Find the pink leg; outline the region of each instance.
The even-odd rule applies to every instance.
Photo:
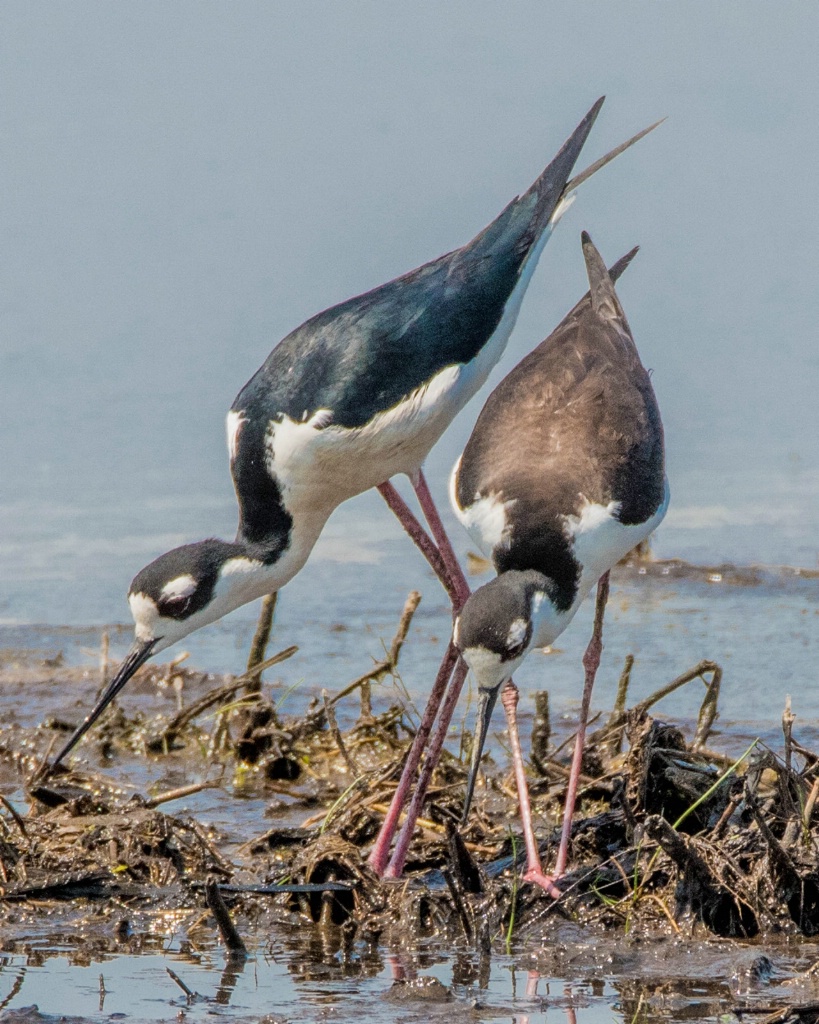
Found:
[[[383,876],[389,855],[390,846],[395,833],[400,815],[406,801],[425,746],[457,658],[457,652],[451,641],[440,667],[420,725],[412,744],[397,789],[368,860],[368,862],[377,875]]]
[[[457,595],[457,591],[440,552],[409,507],[391,482],[387,481],[377,486],[378,490],[399,521],[431,566],[454,603]]]
[[[527,864],[523,879],[541,886],[555,899],[561,895],[551,878],[544,874],[534,833],[528,787],[526,779],[517,723],[517,708],[519,693],[511,678],[506,684],[501,694],[501,700],[506,714],[508,730],[511,743],[514,768],[527,856]]]
[[[450,685],[440,711],[440,715],[434,736],[425,758],[423,767],[410,804],[405,821],[397,840],[395,850],[383,877],[388,878],[400,878],[416,823],[420,813],[432,775],[437,764],[448,730],[467,672],[466,662],[459,658],[455,667]],[[454,647],[450,642],[450,648],[454,651]]]
[[[424,555],[449,594],[454,610],[458,610],[469,595],[469,588],[446,535],[423,474],[419,472],[418,478],[412,482],[438,546],[433,542],[397,490],[389,481],[379,485],[378,489],[391,509]],[[378,875],[383,875],[392,842],[401,812],[406,801],[426,743],[457,659],[457,652],[451,642],[440,667],[420,725],[408,755],[399,784],[368,860],[370,865]],[[437,762],[441,747],[436,752],[428,751],[425,765],[430,764],[429,775]],[[453,709],[463,683],[461,679],[454,697],[449,697],[445,708],[452,704]],[[402,866],[406,855],[405,847],[400,855]],[[446,723],[445,730],[453,713],[450,709]],[[416,809],[409,837],[418,814]],[[428,777],[423,786],[424,794],[429,782]],[[419,807],[420,803],[414,800],[412,805]]]
[[[609,592],[609,571],[599,579],[596,598],[593,632],[583,659],[585,677],[581,708],[565,802],[561,839],[555,869],[555,877],[560,878],[565,872],[568,859],[568,849],[582,761],[586,728],[589,712],[592,691],[603,648],[602,639],[603,618]]]
[[[457,613],[470,595],[470,588],[456,557],[429,489],[423,470],[419,470],[417,474],[410,479],[430,528],[434,539],[455,590],[456,608]]]
[[[400,877],[412,833],[443,744],[466,673],[466,665],[455,668],[459,655],[450,641],[428,701],[421,724],[411,747],[399,784],[369,858],[370,865],[377,874],[394,878]],[[378,488],[387,503],[429,562],[447,591],[453,604],[453,612],[457,613],[470,594],[469,586],[455,555],[430,492],[424,473],[420,470],[411,481],[433,535],[434,543],[389,480]],[[385,872],[390,846],[424,749],[451,675],[452,681],[441,711],[441,718],[431,748],[427,751],[423,770],[408,810],[407,820],[400,834],[392,860]]]

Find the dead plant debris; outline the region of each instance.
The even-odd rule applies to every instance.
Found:
[[[735,762],[707,746],[718,711],[721,669],[704,660],[633,707],[627,705],[633,658],[628,657],[614,708],[589,739],[572,841],[571,872],[559,883],[564,895],[557,900],[517,880],[523,860],[516,801],[507,766],[485,759],[483,782],[466,829],[458,829],[468,763],[448,753],[436,772],[402,883],[382,883],[367,869],[366,856],[395,789],[413,733],[413,716],[402,700],[376,713],[370,684],[395,671],[419,596],[411,594],[384,660],[334,696],[325,692],[299,715],[285,715],[257,684],[262,665],[272,665],[293,650],[266,660],[258,643],[249,674],[232,680],[215,679],[205,695],[188,702],[160,722],[126,718],[119,708],[106,715],[95,740],[103,756],[115,758],[122,752],[158,759],[183,751],[189,780],[161,794],[139,795],[119,787],[116,765],[108,776],[64,770],[47,777],[41,771],[59,721],[0,737],[0,758],[28,782],[28,811],[0,798],[0,920],[21,905],[49,908],[60,902],[114,900],[118,908],[170,906],[198,917],[210,906],[238,952],[243,921],[267,908],[290,919],[366,938],[451,932],[483,947],[509,933],[537,934],[556,915],[583,924],[635,932],[702,933],[745,938],[780,933],[819,934],[819,826],[813,813],[819,792],[819,756],[799,745],[789,708],[784,719],[785,749],[781,757],[757,741]],[[167,813],[159,806],[215,786],[241,793],[241,780],[250,774],[272,803],[302,814],[299,826],[274,824],[240,847],[188,816]],[[554,746],[546,694],[537,697],[531,777],[533,802],[546,865],[555,851],[572,741]],[[694,735],[649,714],[661,697],[699,680],[706,691]],[[178,693],[188,694],[196,674],[179,664],[142,669],[143,684],[182,678]]]

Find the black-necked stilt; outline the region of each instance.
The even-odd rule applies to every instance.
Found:
[[[481,386],[504,349],[536,262],[554,224],[571,201],[572,188],[652,129],[646,129],[570,181],[569,176],[601,106],[596,103],[537,181],[470,243],[380,287],[316,315],[283,339],[237,397],[227,418],[229,457],[240,510],[239,532],[233,542],[212,539],[174,549],[145,567],[130,584],[129,600],[136,627],[134,645],[99,702],[52,763],[59,764],[142,663],[181,638],[246,603],[281,588],[302,568],[329,515],[339,503],[372,487],[378,487],[444,583],[458,608],[469,592],[442,527],[421,469],[424,459],[451,420]],[[430,539],[388,480],[399,472],[410,476],[434,536]]]
[[[610,568],[653,531],[666,513],[669,497],[664,468],[663,426],[649,376],[643,367],[613,284],[637,250],[627,255],[609,272],[586,232],[581,238],[591,290],[549,337],[519,363],[490,396],[451,478],[451,501],[460,520],[495,565],[498,576],[469,597],[455,622],[454,643],[476,678],[479,690],[478,717],[464,815],[466,819],[489,721],[501,687],[509,726],[527,849],[526,878],[557,894],[553,881],[543,873],[533,831],[516,722],[517,691],[511,676],[532,649],[550,645],[566,628],[589,591],[599,581],[594,631],[584,659],[586,676],[555,877],[564,872],[592,686],[600,658],[602,623]],[[388,872],[399,875],[430,773],[423,771]],[[444,711],[428,755],[434,762],[445,737],[448,721]],[[451,689],[446,701],[453,706],[457,696]]]

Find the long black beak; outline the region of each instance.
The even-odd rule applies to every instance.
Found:
[[[53,770],[66,757],[119,693],[142,664],[150,657],[157,642],[155,639],[147,642],[135,641],[112,681],[108,686],[91,712],[82,724],[75,732],[51,764],[49,771]]]
[[[461,825],[466,825],[471,804],[479,766],[492,714],[501,688],[502,683],[493,689],[479,689],[476,730],[473,743],[469,775],[468,778],[465,802]]]

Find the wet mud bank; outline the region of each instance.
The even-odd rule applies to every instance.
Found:
[[[258,685],[259,673],[294,653],[287,647],[241,678],[212,677],[175,663],[143,667],[134,689],[147,697],[163,696],[168,710],[161,715],[111,710],[85,742],[71,769],[45,773],[50,753],[79,722],[73,699],[79,687],[89,701],[109,670],[81,671],[5,652],[0,685],[10,702],[27,694],[38,710],[7,714],[0,738],[0,911],[3,953],[22,953],[45,933],[102,955],[140,953],[166,931],[192,946],[220,941],[230,964],[258,954],[260,933],[311,947],[310,962],[345,964],[356,978],[377,975],[392,954],[393,999],[432,998],[418,970],[446,949],[455,959],[442,999],[477,986],[497,956],[524,956],[530,982],[607,964],[604,974],[623,974],[623,1014],[634,1020],[673,997],[690,1006],[711,984],[710,1006],[751,1020],[819,1020],[819,987],[812,939],[819,931],[819,755],[803,744],[788,707],[782,716],[782,742],[775,750],[758,740],[729,755],[725,735],[715,735],[723,671],[716,662],[699,662],[636,703],[629,701],[631,658],[624,664],[614,707],[597,716],[586,750],[568,873],[559,900],[520,880],[524,855],[510,765],[498,744],[487,756],[468,825],[459,827],[471,738],[465,729],[455,734],[435,776],[401,882],[381,882],[365,860],[393,794],[418,715],[398,685],[386,701],[380,679],[399,679],[400,654],[417,602],[412,594],[382,660],[336,693],[315,692],[308,704]],[[553,734],[546,692],[538,694],[531,732],[529,776],[544,865],[555,852],[573,736]],[[686,689],[695,715],[683,723],[662,719],[662,698]],[[725,978],[702,980],[715,956],[729,962]]]

